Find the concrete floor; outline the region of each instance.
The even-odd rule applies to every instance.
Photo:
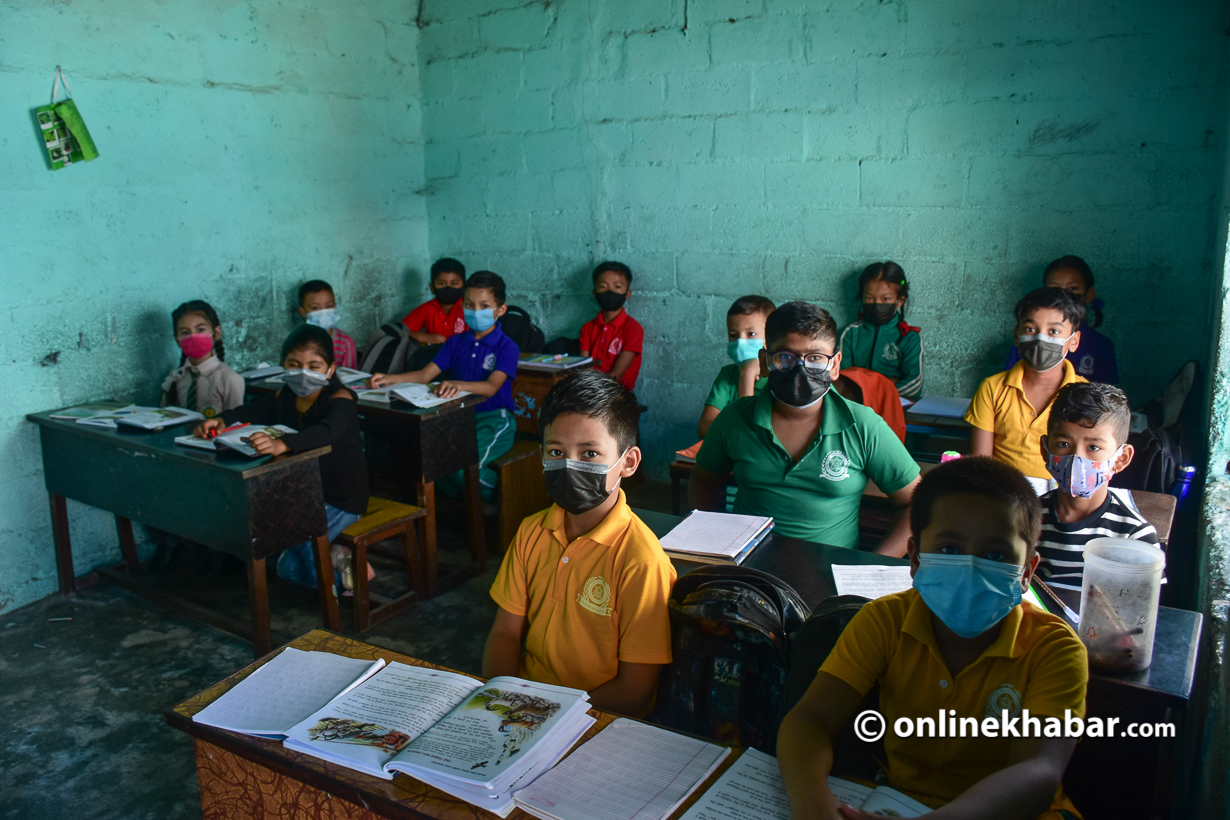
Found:
[[[127,591],[102,582],[87,585],[73,599],[55,595],[0,617],[0,818],[70,818],[175,820],[201,817],[191,740],[163,723],[164,710],[251,662],[250,643],[166,610]],[[480,672],[482,647],[496,608],[487,593],[500,561],[494,554],[485,573],[360,635],[355,629],[347,598],[342,603],[343,632],[376,645],[471,673]],[[189,555],[160,582],[238,617],[247,617],[244,571],[237,563],[209,576],[201,574],[204,556]],[[270,579],[275,640],[301,634],[320,625],[314,592]],[[445,503],[440,511],[441,562],[461,562],[465,543],[462,509]],[[632,505],[665,511],[669,493],[664,483],[646,481],[628,492]],[[399,581],[393,564],[376,564],[382,585]]]

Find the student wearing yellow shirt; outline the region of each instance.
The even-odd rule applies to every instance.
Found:
[[[1032,291],[1019,301],[1015,309],[1016,324],[1015,333],[1022,360],[1008,370],[985,379],[978,389],[964,417],[972,425],[971,452],[975,455],[988,455],[1013,466],[1029,478],[1039,492],[1044,492],[1050,477],[1040,450],[1041,437],[1046,434],[1050,408],[1060,388],[1070,383],[1085,382],[1065,356],[1078,347],[1080,340],[1079,326],[1084,317],[1084,308],[1075,296],[1060,288],[1048,287]]]
[[[989,458],[969,457],[940,465],[924,477],[913,495],[909,552],[914,588],[869,602],[852,618],[806,693],[781,724],[777,752],[794,819],[861,820],[872,816],[837,802],[825,779],[835,769],[840,776],[842,760],[834,760],[832,743],[873,686],[880,685],[879,711],[885,720],[884,750],[889,785],[938,810],[927,817],[1009,820],[1072,820],[1080,816],[1062,791],[1061,780],[1077,738],[1018,736],[979,728],[978,737],[897,736],[893,729],[898,718],[974,718],[980,727],[1016,718],[1011,730],[1023,735],[1026,709],[1042,730],[1048,718],[1083,718],[1088,671],[1086,649],[1066,622],[1021,601],[1039,561],[1035,548],[1041,525],[1041,505],[1019,471]]]
[[[651,710],[661,665],[671,662],[668,599],[676,573],[655,535],[629,508],[619,481],[634,474],[642,456],[636,441],[639,410],[634,393],[598,371],[580,371],[552,386],[541,406],[544,475],[553,506],[523,521],[490,590],[499,608],[483,654],[484,676],[510,675],[587,690],[595,708],[640,717]]]

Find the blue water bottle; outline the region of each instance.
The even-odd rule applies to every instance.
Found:
[[[1182,507],[1189,493],[1192,484],[1195,478],[1196,468],[1192,465],[1186,464],[1182,464],[1178,467],[1174,485],[1171,490],[1171,494],[1177,499],[1177,507]]]

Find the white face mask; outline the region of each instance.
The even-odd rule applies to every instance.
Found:
[[[340,317],[336,308],[327,308],[310,312],[306,314],[306,320],[308,324],[320,327],[326,331],[330,330],[338,325],[340,321]]]
[[[286,370],[282,375],[283,383],[297,396],[302,398],[321,390],[328,382],[329,378],[325,374],[301,368],[301,369]]]

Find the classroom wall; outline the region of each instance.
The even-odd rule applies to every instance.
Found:
[[[1093,265],[1127,390],[1138,403],[1156,394],[1184,360],[1206,356],[1205,310],[1224,133],[1220,118],[1226,8],[1214,0],[1164,5],[1154,3],[808,2],[801,0],[635,0],[549,3],[514,0],[425,0],[421,15],[425,148],[431,250],[507,276],[512,301],[531,310],[550,337],[576,334],[597,309],[589,294],[591,266],[605,256],[627,261],[637,273],[629,312],[645,325],[647,350],[637,392],[650,409],[641,426],[652,470],[661,474],[672,450],[694,442],[694,425],[713,374],[724,362],[724,315],[733,299],[748,292],[815,301],[833,312],[842,326],[854,319],[854,278],[866,263],[893,257],[912,279],[909,320],[923,328],[929,394],[970,396],[981,379],[998,369],[1010,345],[1013,303],[1039,282],[1046,261],[1066,253],[1079,253]]]
[[[156,403],[159,381],[179,359],[170,335],[170,309],[189,298],[207,298],[221,314],[229,363],[241,368],[276,354],[292,322],[296,286],[318,276],[335,284],[344,326],[360,339],[419,292],[427,259],[418,66],[418,32],[403,3],[385,0],[333,3],[293,0],[275,5],[208,0],[171,4],[146,0],[79,0],[70,4],[0,0],[0,98],[7,102],[0,130],[0,232],[4,331],[0,338],[0,611],[20,606],[56,590],[49,517],[36,429],[24,414],[112,396]],[[56,63],[63,65],[101,155],[94,161],[51,173],[30,110],[47,102]],[[70,502],[77,571],[116,559],[113,519]]]

